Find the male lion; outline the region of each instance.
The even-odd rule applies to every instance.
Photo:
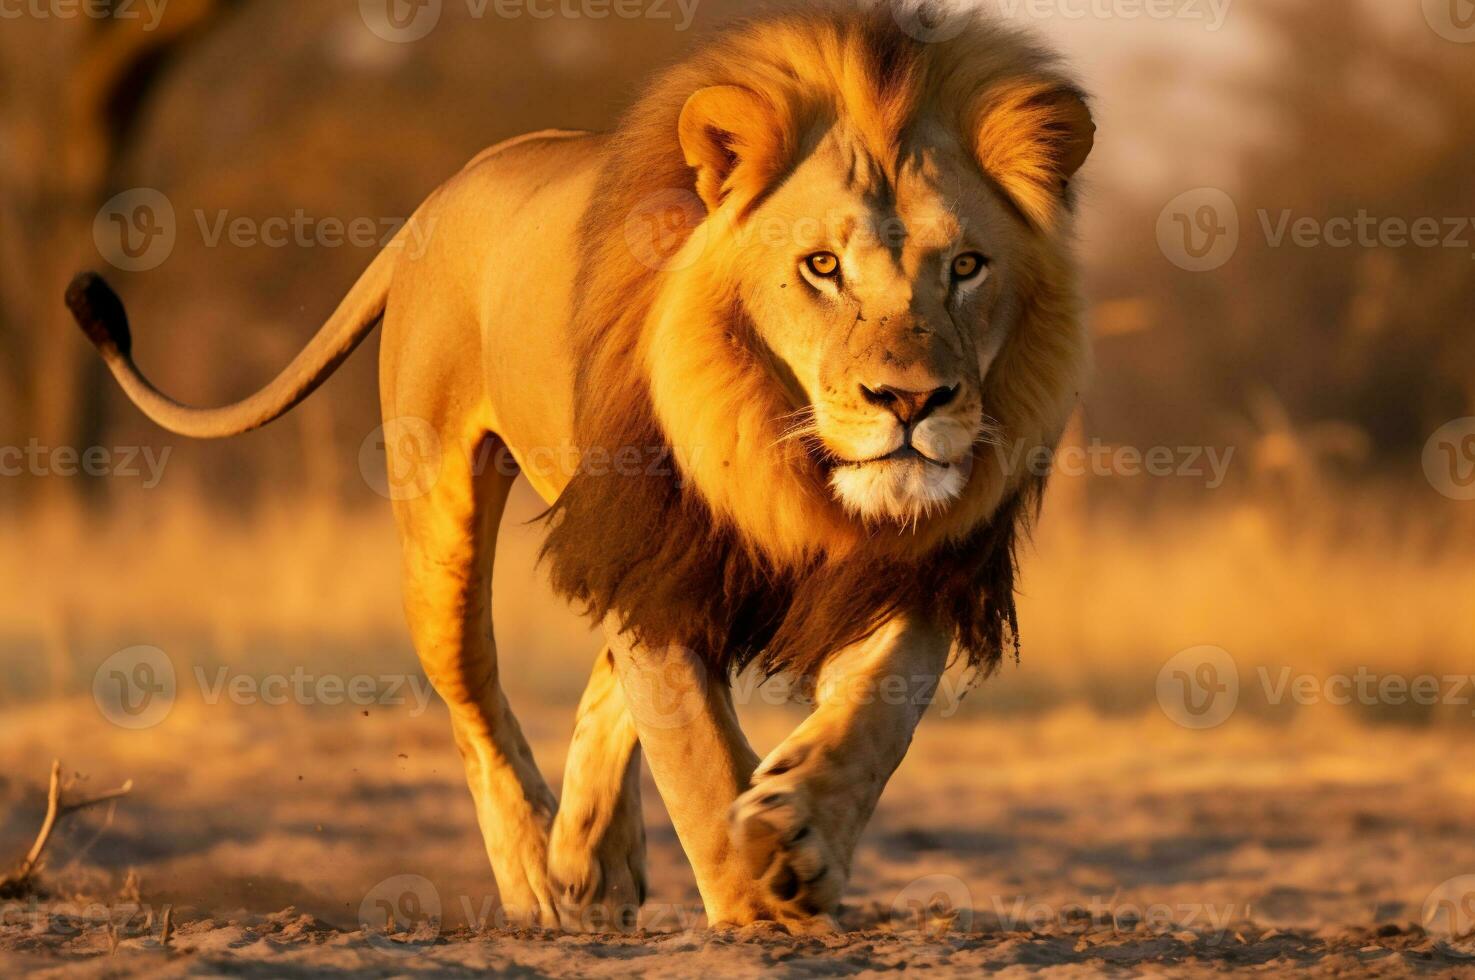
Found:
[[[776,16],[734,28],[658,78],[613,134],[540,131],[488,149],[430,197],[414,218],[433,231],[424,255],[390,246],[307,347],[268,387],[236,405],[203,411],[164,397],[136,369],[122,303],[96,275],[77,278],[67,302],[131,399],[161,426],[185,435],[220,438],[267,424],[307,396],[382,321],[382,412],[388,428],[440,444],[435,466],[393,505],[403,541],[406,610],[419,658],[449,710],[504,909],[543,925],[587,923],[586,914],[638,907],[645,895],[637,770],[642,749],[695,874],[710,922],[826,925],[837,908],[859,834],[904,751],[952,650],[987,672],[1014,638],[1013,535],[1033,512],[1040,480],[1005,466],[1023,450],[1056,445],[1088,363],[1071,256],[1072,178],[1091,150],[1094,127],[1081,92],[1046,51],[982,19],[937,44],[913,38],[882,8]],[[559,803],[541,777],[498,682],[489,586],[499,517],[518,471],[551,506],[545,556],[555,587],[603,622],[606,640],[580,708]],[[738,730],[728,681],[746,664],[800,678],[814,697],[811,717],[761,762]]]

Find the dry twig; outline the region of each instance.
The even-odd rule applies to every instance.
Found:
[[[106,802],[110,802],[128,794],[132,788],[132,781],[128,780],[120,787],[94,796],[73,800],[63,800],[62,769],[60,760],[54,760],[51,773],[46,815],[39,832],[26,857],[15,871],[0,878],[0,898],[22,895],[30,889],[44,853],[54,831],[62,819],[81,810]]]

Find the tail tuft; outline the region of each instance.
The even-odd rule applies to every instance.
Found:
[[[65,300],[77,323],[95,346],[106,355],[114,350],[126,356],[131,352],[131,336],[126,312],[122,301],[102,277],[95,272],[85,271],[76,276],[67,289]]]

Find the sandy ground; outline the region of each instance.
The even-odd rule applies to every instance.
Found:
[[[103,789],[131,776],[136,791],[113,809],[73,819],[56,841],[45,878],[50,897],[0,903],[0,976],[306,976],[373,975],[661,976],[858,975],[907,967],[960,975],[988,971],[1073,976],[1307,971],[1323,975],[1475,975],[1464,948],[1418,926],[1438,885],[1475,871],[1475,778],[1468,764],[1468,729],[1365,728],[1332,716],[1279,725],[1237,719],[1211,733],[1181,730],[1159,714],[1105,719],[1080,709],[1009,721],[953,718],[925,725],[862,843],[838,935],[795,938],[763,928],[737,933],[705,930],[693,882],[653,788],[645,788],[652,893],[637,935],[552,936],[496,929],[494,894],[443,709],[213,705],[182,697],[163,724],[122,733],[87,699],[6,712],[0,722],[0,855],[21,854],[42,817],[48,761],[65,746],[67,769],[87,774],[85,789]],[[545,772],[561,766],[569,712],[522,712]],[[362,929],[360,915],[388,893],[406,910],[392,937]],[[747,718],[757,748],[773,745],[795,716],[767,707]],[[167,950],[158,942],[166,904],[174,927]]]

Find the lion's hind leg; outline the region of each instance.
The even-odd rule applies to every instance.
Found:
[[[396,494],[395,512],[403,543],[405,607],[416,650],[429,679],[448,706],[487,853],[496,878],[504,916],[511,922],[556,926],[558,920],[546,878],[547,837],[557,803],[534,763],[532,753],[500,687],[491,618],[491,577],[497,528],[514,477],[487,463],[499,442],[486,432],[458,433],[454,425],[435,424],[442,450],[432,473],[415,487]],[[393,475],[397,446],[388,446]]]
[[[612,652],[607,648],[600,652],[587,688],[581,700],[549,846],[548,875],[565,929],[585,931],[630,930],[637,925],[639,907],[646,901],[645,838],[640,790],[640,752],[635,725],[616,676]]]

